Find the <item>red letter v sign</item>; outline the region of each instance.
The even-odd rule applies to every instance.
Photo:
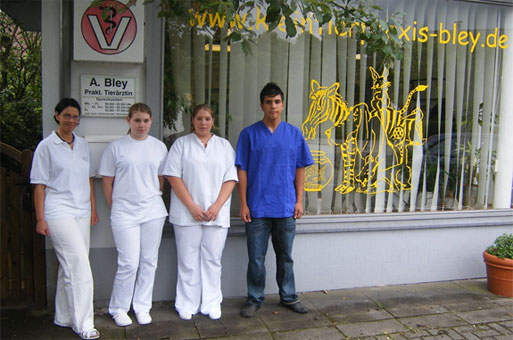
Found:
[[[117,50],[130,22],[131,18],[129,17],[122,17],[110,43],[108,43],[105,35],[101,28],[97,15],[87,15],[87,16],[92,27],[96,38],[101,49],[110,50]]]

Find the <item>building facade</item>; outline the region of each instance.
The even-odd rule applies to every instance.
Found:
[[[121,10],[106,1],[112,8],[109,21],[86,0],[43,0],[41,8],[43,43],[43,124],[45,137],[55,128],[51,113],[55,104],[62,96],[72,96],[82,103],[83,115],[77,132],[89,140],[96,162],[107,143],[126,133],[125,112],[130,103],[144,101],[155,111],[151,134],[169,143],[190,130],[190,107],[205,102],[215,107],[217,133],[235,145],[242,128],[262,118],[257,95],[265,83],[273,80],[284,90],[286,103],[283,119],[302,129],[316,163],[307,169],[305,204],[306,216],[299,221],[294,251],[297,290],[302,291],[473,278],[486,275],[481,253],[496,237],[513,229],[512,193],[513,165],[510,148],[513,143],[513,12],[513,5],[506,1],[377,0],[385,14],[402,13],[400,36],[404,43],[403,58],[388,68],[347,30],[338,31],[331,23],[321,28],[313,18],[298,19],[303,25],[295,39],[287,39],[281,26],[270,32],[265,24],[265,12],[252,13],[253,20],[240,19],[258,34],[251,54],[244,53],[241,45],[224,41],[229,24],[216,15],[197,16],[194,22],[165,21],[158,17],[158,1]],[[100,301],[109,298],[116,266],[116,252],[109,224],[109,213],[98,178],[96,186],[100,223],[92,228],[90,254],[95,282],[95,298]],[[231,228],[223,257],[223,289],[225,296],[243,296],[246,292],[245,272],[247,261],[244,229],[238,215],[238,197],[234,191]],[[165,226],[154,293],[154,300],[173,300],[176,277],[176,253],[172,228]],[[50,244],[47,251],[49,297],[55,292],[56,262]],[[273,279],[274,257],[271,250],[267,260],[268,276],[267,293],[278,292]]]

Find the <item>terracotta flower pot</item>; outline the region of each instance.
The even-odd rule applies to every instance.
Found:
[[[497,295],[505,296],[509,297],[513,297],[513,259],[504,259],[491,255],[484,251],[483,254],[484,260],[486,264],[488,290],[493,293]]]

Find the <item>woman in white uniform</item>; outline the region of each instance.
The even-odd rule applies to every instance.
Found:
[[[131,304],[139,325],[151,324],[150,310],[152,306],[152,296],[159,249],[161,241],[163,226],[167,212],[161,196],[164,181],[161,172],[167,153],[166,145],[154,137],[148,135],[152,122],[151,110],[146,104],[136,103],[130,107],[127,120],[130,129],[127,135],[110,143],[102,155],[98,172],[103,178],[103,188],[107,202],[111,209],[111,226],[118,254],[118,267],[115,277],[109,305],[109,312],[116,324],[121,327],[129,326],[132,322],[128,314]]]
[[[54,119],[58,125],[57,129],[39,143],[34,154],[30,178],[34,188],[34,200],[37,223],[36,230],[39,234],[50,237],[59,263],[55,303],[55,324],[62,327],[70,327],[83,339],[97,339],[101,334],[94,328],[93,279],[89,259],[90,226],[98,222],[96,211],[93,181],[92,177],[96,174],[90,160],[88,142],[73,133],[74,129],[78,126],[80,117],[80,106],[76,100],[71,98],[64,98],[55,107]]]
[[[228,141],[211,133],[214,120],[213,110],[207,105],[200,105],[194,109],[192,121],[194,132],[176,140],[172,146],[167,157],[163,173],[167,177],[172,188],[169,221],[173,223],[177,249],[178,272],[175,306],[181,319],[190,320],[198,311],[214,320],[220,319],[222,298],[221,285],[221,259],[230,222],[230,209],[231,193],[237,181],[237,175],[234,163],[234,150]]]

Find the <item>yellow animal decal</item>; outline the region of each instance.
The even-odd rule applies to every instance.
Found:
[[[340,126],[347,118],[349,112],[345,103],[338,92],[340,83],[335,83],[329,87],[321,87],[316,80],[312,80],[311,85],[310,99],[312,100],[307,118],[302,125],[302,131],[306,140],[312,140],[316,138],[317,134],[317,129],[326,125],[321,124],[330,121],[328,126],[323,132],[327,136],[331,136],[331,129],[336,126]],[[306,169],[305,180],[305,191],[321,191],[331,180],[333,176],[333,166],[332,162],[326,155],[324,151],[318,150],[310,150],[315,163]],[[321,175],[321,171],[323,173],[329,172],[329,175]],[[328,137],[328,143],[332,139]]]
[[[314,164],[306,168],[305,175],[305,191],[320,191],[332,180],[333,174],[333,165],[331,161],[323,151],[315,150],[311,150],[311,153],[314,160]]]
[[[330,86],[320,86],[316,80],[312,80],[310,96],[312,102],[309,109],[309,113],[302,125],[302,131],[306,140],[316,139],[318,131],[324,134],[328,145],[339,147],[342,159],[342,181],[334,190],[342,195],[353,192],[372,194],[383,191],[393,192],[411,189],[411,171],[409,153],[410,148],[425,143],[422,133],[423,112],[418,108],[408,112],[408,108],[414,94],[427,89],[427,85],[420,85],[410,92],[403,107],[397,110],[392,107],[388,91],[391,82],[386,81],[387,71],[380,76],[373,67],[369,67],[373,81],[370,107],[365,103],[359,103],[349,108],[338,92],[339,83],[335,83]],[[327,185],[333,176],[333,165],[322,150],[311,150],[315,163],[306,170],[305,191],[320,191]],[[341,143],[336,142],[336,128],[343,128],[350,122],[351,129]],[[379,165],[384,161],[384,168]],[[331,174],[328,179],[326,172]],[[416,142],[415,133],[418,137]]]

